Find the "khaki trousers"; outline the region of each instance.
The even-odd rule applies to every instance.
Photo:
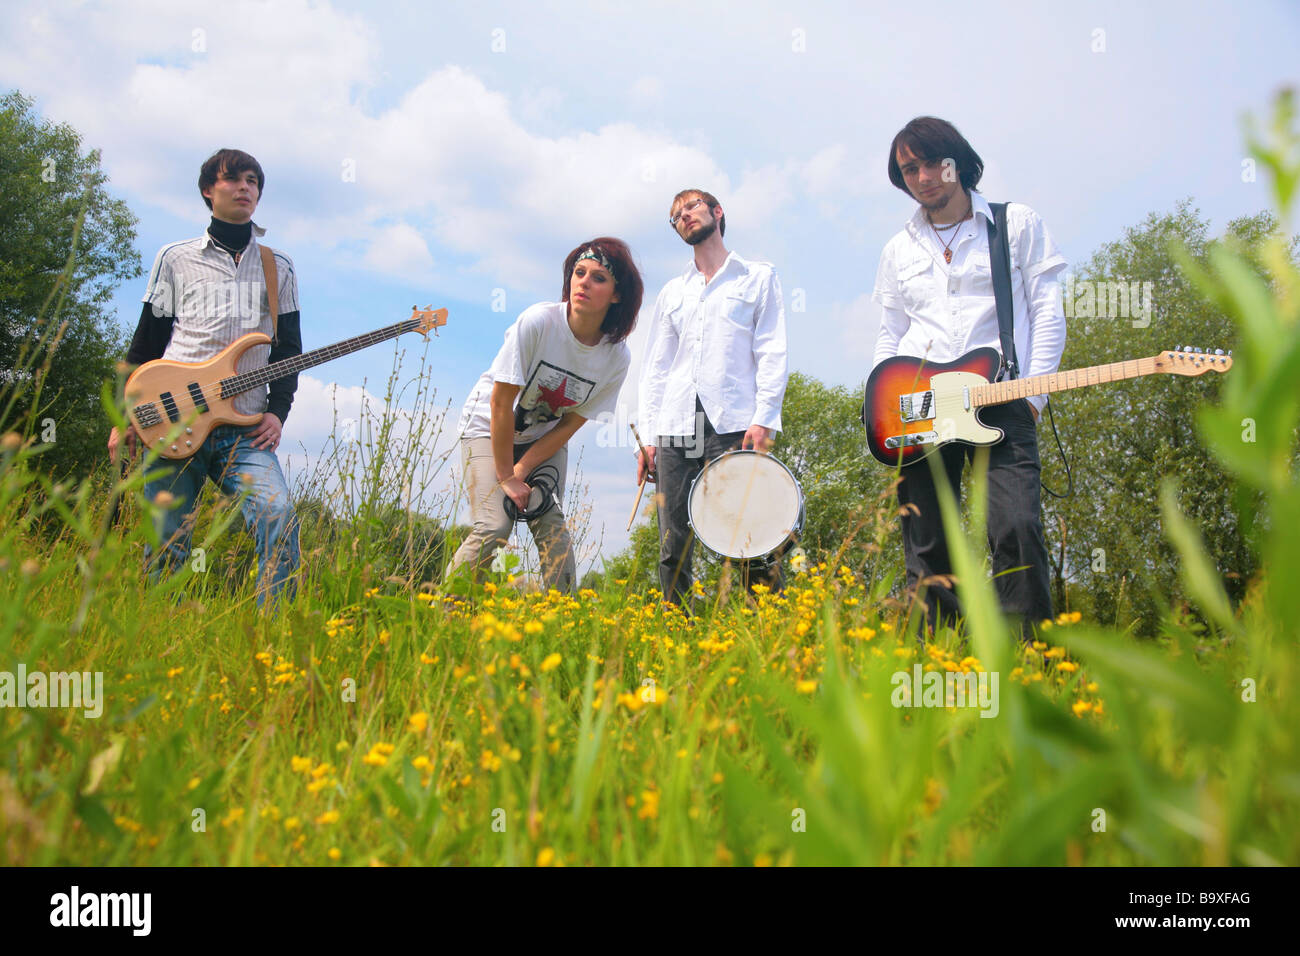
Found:
[[[454,555],[446,574],[448,579],[465,566],[477,573],[492,561],[498,548],[507,543],[514,524],[504,510],[505,493],[497,480],[491,438],[461,439],[463,468],[472,511],[473,529]],[[558,475],[556,501],[544,515],[527,521],[541,558],[543,581],[547,587],[571,593],[575,588],[576,564],[571,541],[560,505],[563,500],[567,465],[567,447],[562,447],[539,467],[551,466]],[[518,462],[533,444],[514,445],[514,461]]]

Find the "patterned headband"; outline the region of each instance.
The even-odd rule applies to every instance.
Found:
[[[614,271],[608,258],[593,247],[589,247],[581,253],[575,261],[575,267],[577,262],[583,259],[591,259],[595,261],[607,271],[615,282],[617,281],[615,276]]]

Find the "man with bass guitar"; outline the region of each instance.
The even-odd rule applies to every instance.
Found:
[[[994,285],[989,225],[996,218],[988,202],[975,189],[983,173],[983,161],[951,123],[930,116],[910,121],[892,141],[887,170],[892,183],[920,203],[910,220],[887,244],[880,259],[873,296],[882,308],[882,325],[876,343],[873,367],[894,356],[915,356],[929,363],[947,363],[983,346],[997,349],[1007,375],[1041,375],[1057,370],[1066,341],[1059,280],[1067,265],[1036,212],[1019,203],[1005,208],[1013,311],[1011,348],[1003,348]],[[1005,438],[989,448],[988,493],[988,538],[993,557],[994,582],[1003,610],[1021,621],[1025,638],[1036,623],[1052,616],[1048,560],[1040,513],[1040,468],[1035,424],[1047,398],[1040,395],[990,407],[981,412],[983,424],[1004,430]],[[929,461],[903,468],[899,494],[909,590],[923,587],[928,629],[961,615],[961,605],[946,579],[953,571]],[[955,441],[933,452],[956,499],[963,467],[975,448]]]
[[[272,345],[254,345],[240,359],[240,374],[302,353],[296,278],[291,260],[280,251],[273,252],[274,282],[267,283],[267,257],[257,240],[265,231],[251,221],[266,181],[257,159],[238,149],[221,149],[201,166],[198,188],[213,217],[203,236],[163,246],[157,255],[150,276],[140,320],[126,358],[131,366],[162,358],[185,363],[205,362],[249,332],[261,332],[272,339]],[[210,478],[228,495],[248,491],[242,506],[246,524],[255,537],[259,556],[258,604],[288,588],[291,597],[299,558],[298,530],[289,490],[275,452],[298,384],[296,373],[235,396],[233,409],[241,415],[262,415],[256,425],[219,424],[189,458],[159,458],[154,466],[164,471],[145,485],[146,498],[165,504],[159,553],[146,552],[146,563],[151,579],[180,567],[189,556],[193,511],[205,480]],[[121,437],[114,427],[107,442],[110,458],[116,462]],[[132,455],[140,436],[129,426],[124,441]],[[278,286],[274,314],[267,302],[269,285]]]

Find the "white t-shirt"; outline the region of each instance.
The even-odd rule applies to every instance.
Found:
[[[514,444],[532,443],[556,426],[562,413],[575,413],[589,420],[604,413],[612,414],[630,363],[630,351],[625,342],[613,343],[607,337],[597,346],[586,346],[575,338],[567,322],[567,303],[539,303],[526,309],[506,333],[504,343],[491,366],[479,379],[463,408],[459,428],[461,438],[490,437],[490,400],[495,381],[520,386],[514,410]]]

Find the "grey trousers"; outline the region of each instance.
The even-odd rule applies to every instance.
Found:
[[[656,454],[658,518],[660,545],[659,582],[665,599],[688,609],[691,605],[692,569],[694,535],[689,525],[689,496],[692,483],[708,463],[742,444],[744,432],[717,434],[697,398],[694,435],[690,436],[658,436]],[[775,591],[781,590],[784,580],[780,561],[770,566],[764,562],[742,561],[739,565],[743,590],[747,593],[751,583],[765,583]]]
[[[497,480],[491,438],[461,439],[462,459],[473,520],[472,532],[460,546],[447,569],[446,578],[450,578],[466,565],[477,573],[492,560],[498,548],[507,543],[514,524],[505,512],[504,504],[505,494]],[[563,502],[567,463],[567,445],[540,465],[551,466],[560,475],[555,494],[558,500],[544,515],[527,521],[541,558],[543,581],[547,587],[571,593],[575,588],[576,564],[571,541],[559,502]],[[514,445],[514,461],[518,462],[533,444]]]

